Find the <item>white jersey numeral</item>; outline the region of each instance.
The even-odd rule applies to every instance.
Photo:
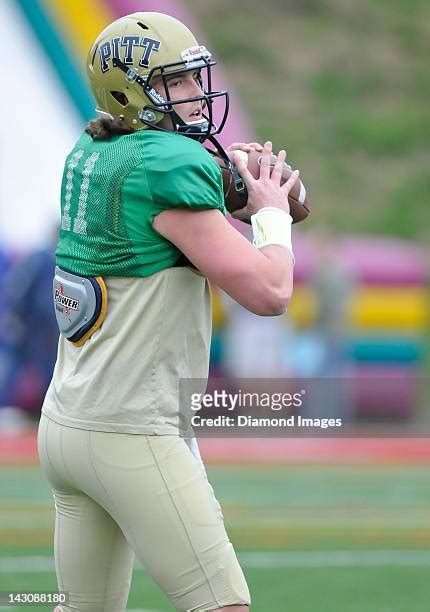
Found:
[[[85,217],[90,180],[90,176],[98,159],[100,154],[98,152],[94,152],[86,159],[82,175],[83,178],[80,189],[77,215],[73,224],[73,232],[84,235],[86,234],[87,224]],[[73,180],[75,169],[79,162],[84,152],[81,148],[72,157],[69,162],[66,177],[65,200],[65,204],[63,212],[61,226],[63,230],[70,231],[71,227],[70,209],[72,196]]]
[[[65,204],[61,224],[61,229],[69,231],[71,228],[70,208],[71,202],[72,192],[74,172],[77,165],[84,152],[81,148],[80,150],[76,151],[70,160],[68,165],[66,177],[65,198]]]
[[[94,152],[85,162],[83,173],[83,180],[81,184],[78,206],[78,211],[77,216],[74,222],[73,231],[79,234],[86,234],[86,230],[87,224],[84,218],[85,214],[88,195],[89,184],[90,176],[93,170],[95,164],[99,156],[99,152]]]

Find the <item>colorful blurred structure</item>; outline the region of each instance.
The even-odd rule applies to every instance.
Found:
[[[357,398],[357,410],[360,415],[373,418],[382,417],[405,418],[411,416],[416,406],[419,390],[417,383],[421,375],[429,313],[428,276],[423,252],[415,246],[398,240],[378,238],[374,239],[358,238],[341,243],[342,255],[349,263],[359,281],[357,289],[347,314],[349,331],[345,349],[354,364],[354,376],[362,381]]]
[[[306,244],[298,258],[297,283],[289,313],[304,333],[310,328],[316,329],[331,348],[325,354],[325,359],[334,360],[338,367],[333,369],[333,363],[323,370],[333,377],[348,377],[355,380],[354,416],[372,419],[400,419],[412,416],[419,397],[429,313],[428,271],[425,251],[410,242],[388,238],[359,236],[340,239],[321,255],[321,242]]]
[[[298,237],[296,248],[296,282],[293,296],[285,321],[284,345],[285,365],[283,375],[287,377],[350,379],[353,385],[353,406],[348,407],[354,419],[385,420],[406,419],[413,416],[420,398],[429,310],[428,272],[425,252],[410,242],[379,237],[353,237],[339,239],[308,235],[306,239]],[[225,373],[225,350],[233,333],[237,343],[242,330],[229,328],[228,308],[216,292],[215,297],[214,336],[217,348],[214,357],[215,373]],[[239,363],[246,362],[249,347],[243,345],[236,350]],[[245,313],[242,322],[237,318],[237,325],[242,325],[244,332],[256,318]],[[258,359],[264,359],[264,336],[258,344]],[[268,333],[266,340],[271,342],[273,354],[279,349]],[[274,367],[270,375],[274,378],[280,375],[279,367]],[[227,372],[238,371],[247,376],[239,367],[228,368]],[[263,362],[259,370],[270,377]]]

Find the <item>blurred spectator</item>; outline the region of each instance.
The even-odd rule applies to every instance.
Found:
[[[312,233],[312,244],[316,255],[307,282],[314,292],[317,299],[317,306],[315,319],[310,327],[297,333],[294,342],[289,351],[285,351],[286,358],[289,368],[294,375],[299,377],[320,378],[333,378],[346,376],[350,365],[345,359],[344,347],[346,338],[349,332],[347,328],[347,314],[350,301],[354,295],[355,283],[354,277],[346,264],[342,260],[337,239],[326,230],[319,229],[318,233]]]
[[[342,377],[348,368],[345,358],[344,348],[347,332],[347,312],[349,303],[352,297],[355,284],[350,272],[342,261],[338,244],[334,236],[324,233],[315,235],[316,248],[320,254],[310,281],[318,297],[319,306],[315,332],[319,335],[321,343],[324,348],[324,358],[320,365],[320,371],[315,374],[324,377]]]
[[[285,347],[288,347],[291,334],[290,323],[287,317],[260,317],[251,313],[225,295],[225,302],[227,314],[227,321],[224,340],[224,362],[225,370],[232,378],[282,378],[288,376],[288,369],[285,364],[283,356]]]
[[[58,338],[58,333],[53,306],[51,301],[53,272],[55,261],[53,247],[43,249],[20,258],[8,267],[3,279],[2,296],[0,306],[0,406],[17,407],[37,416],[50,380],[55,361]]]
[[[305,331],[298,332],[288,354],[287,361],[293,376],[312,379],[313,399],[306,402],[306,409],[302,416],[320,418],[342,418],[344,423],[349,423],[353,417],[354,408],[351,399],[352,388],[348,379],[351,375],[351,363],[347,358],[345,351],[345,344],[349,334],[347,326],[347,314],[350,301],[354,295],[355,281],[351,272],[341,257],[337,238],[321,228],[318,233],[313,234],[313,245],[318,256],[315,260],[308,282],[317,297],[318,308],[314,324]]]
[[[11,257],[0,247],[0,321],[4,312],[5,294],[5,279],[8,269],[11,264]],[[4,382],[8,368],[8,364],[7,359],[3,352],[0,349],[0,407],[4,402]],[[2,346],[4,338],[3,339],[4,333],[3,326],[0,324],[0,346]]]

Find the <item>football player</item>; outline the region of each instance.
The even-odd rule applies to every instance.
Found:
[[[183,435],[178,386],[180,379],[207,379],[211,328],[211,301],[208,279],[219,285],[244,307],[262,316],[283,314],[292,291],[293,263],[288,193],[297,178],[297,171],[281,188],[280,179],[284,152],[270,175],[271,143],[264,144],[260,179],[253,178],[239,157],[235,161],[249,192],[247,208],[254,230],[253,246],[226,221],[220,168],[202,144],[212,140],[226,122],[228,94],[211,89],[212,56],[183,24],[172,17],[157,13],[136,13],[116,20],[99,35],[88,55],[87,70],[100,117],[90,123],[66,159],[61,194],[61,229],[56,255],[54,302],[61,335],[54,374],[43,406],[39,432],[39,457],[53,490],[56,512],[55,535],[55,559],[59,590],[69,593],[69,599],[58,611],[125,611],[135,554],[178,610],[246,612],[251,602],[248,587],[224,527],[223,516],[208,480],[194,438]],[[214,106],[219,103],[224,106],[219,126],[215,124]],[[229,150],[255,148],[260,145],[235,143]]]

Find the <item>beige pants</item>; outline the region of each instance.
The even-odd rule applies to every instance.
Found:
[[[62,426],[42,415],[38,440],[40,461],[53,489],[56,511],[55,536],[55,562],[59,590],[69,593],[69,604],[62,607],[64,611],[119,612],[125,610],[131,581],[134,553],[178,610],[205,611],[228,605],[250,603],[249,591],[232,546],[227,537],[220,508],[198,456],[182,438],[170,436],[149,436],[96,432]]]

